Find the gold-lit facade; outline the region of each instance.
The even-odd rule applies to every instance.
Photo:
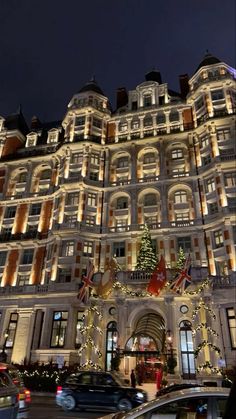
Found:
[[[189,81],[186,76],[180,77],[181,93],[174,92],[162,81],[159,71],[147,73],[145,81],[129,92],[124,89],[118,89],[116,111],[112,111],[108,99],[93,79],[71,98],[63,121],[44,124],[34,117],[29,130],[21,113],[0,119],[0,314],[0,347],[5,349],[9,360],[19,363],[25,361],[56,362],[60,355],[66,363],[85,362],[87,353],[77,354],[83,338],[79,337],[79,326],[82,316],[88,305],[80,303],[77,297],[82,277],[89,259],[93,260],[98,279],[114,255],[121,269],[117,275],[119,282],[130,289],[145,290],[149,277],[135,269],[144,224],[148,224],[157,254],[165,257],[169,280],[175,269],[179,247],[192,256],[192,290],[196,290],[207,277],[211,283],[200,294],[178,296],[166,290],[158,297],[141,297],[127,293],[123,289],[113,290],[107,298],[94,300],[103,314],[102,320],[95,320],[104,332],[93,339],[102,351],[101,367],[109,368],[112,353],[107,342],[109,331],[115,325],[119,347],[128,353],[135,343],[134,332],[145,340],[144,327],[141,320],[153,318],[162,334],[154,331],[152,325],[146,332],[154,343],[155,348],[162,353],[166,330],[171,331],[177,361],[176,374],[183,377],[184,350],[181,346],[181,325],[185,320],[193,324],[194,309],[202,297],[206,307],[212,307],[217,319],[210,318],[209,311],[199,312],[199,324],[206,322],[217,332],[213,339],[227,367],[234,366],[236,350],[235,263],[236,211],[235,188],[235,116],[236,102],[235,69],[208,54]],[[208,345],[200,353],[201,365],[208,361],[215,366],[219,365],[215,352]],[[121,369],[128,374],[135,361],[131,356],[122,356]],[[193,341],[193,348],[208,337],[201,330]],[[210,370],[205,369],[202,374],[209,375]]]

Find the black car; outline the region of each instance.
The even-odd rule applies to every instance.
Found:
[[[10,376],[7,371],[5,365],[0,364],[0,419],[16,419],[19,407],[19,392],[17,388],[14,384]]]
[[[111,410],[121,410],[126,411],[138,406],[147,401],[147,393],[141,389],[137,388],[133,388],[125,385],[123,381],[116,375],[109,372],[83,371],[69,376],[64,385],[57,388],[56,403],[67,411],[74,410],[75,408],[86,409],[98,409],[102,410],[106,409]]]

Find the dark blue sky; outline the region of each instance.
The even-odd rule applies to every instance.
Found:
[[[163,81],[168,82],[171,89],[178,89],[178,75],[184,73],[193,74],[207,49],[213,54],[230,65],[235,67],[235,0],[84,0],[1,0],[0,21],[0,115],[4,116],[15,111],[20,103],[28,120],[35,114],[43,121],[61,119],[65,113],[67,104],[74,93],[79,90],[86,81],[95,75],[98,83],[114,105],[117,86],[131,89],[144,80],[145,73],[155,67],[161,71]]]

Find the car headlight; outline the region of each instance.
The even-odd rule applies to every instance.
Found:
[[[137,398],[142,399],[144,398],[144,394],[141,392],[137,392],[136,394]]]

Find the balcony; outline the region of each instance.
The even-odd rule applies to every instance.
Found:
[[[58,294],[59,293],[78,292],[79,286],[78,284],[74,282],[60,283],[54,282],[49,283],[51,284],[28,285],[18,286],[12,286],[0,287],[0,296],[3,295],[13,295],[19,294],[24,295],[22,294],[32,295],[34,299],[35,294],[47,294],[54,293]]]
[[[49,233],[48,232],[44,233],[36,231],[27,231],[29,232],[21,233],[17,233],[13,234],[7,233],[0,234],[0,242],[19,241],[36,239],[39,240],[45,239],[47,238]]]
[[[235,271],[232,275],[220,276],[212,276],[209,278],[213,281],[212,282],[213,289],[226,288],[235,288],[236,286],[236,278]]]

